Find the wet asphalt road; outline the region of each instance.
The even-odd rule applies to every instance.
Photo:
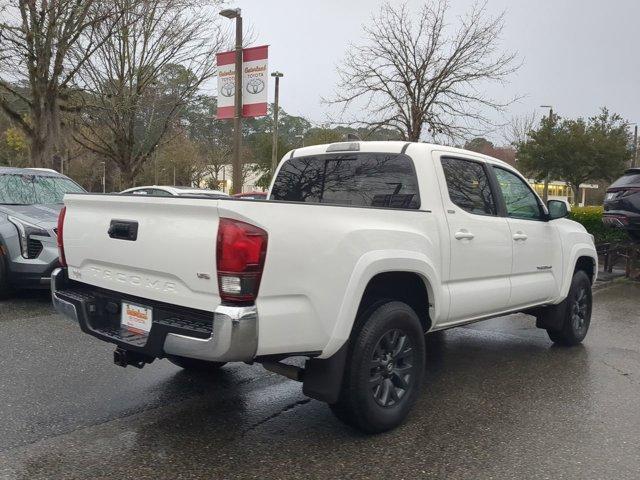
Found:
[[[141,370],[117,367],[111,363],[112,347],[80,333],[77,327],[51,312],[46,296],[30,295],[0,304],[0,479],[162,478],[257,479],[345,478],[548,479],[640,479],[640,284],[621,283],[597,292],[592,329],[583,346],[572,349],[552,347],[544,332],[536,329],[530,317],[518,314],[426,337],[429,353],[425,391],[408,422],[393,432],[367,437],[339,424],[324,404],[304,398],[299,384],[268,373],[258,366],[232,365],[213,375],[189,375],[165,361],[157,361]]]

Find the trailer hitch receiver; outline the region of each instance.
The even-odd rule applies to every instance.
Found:
[[[114,352],[114,363],[122,367],[126,367],[130,365],[140,369],[144,367],[147,364],[153,362],[155,358],[150,356],[124,349],[118,346]]]

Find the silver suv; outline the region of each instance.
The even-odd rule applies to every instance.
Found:
[[[58,265],[57,239],[56,235],[57,219],[65,193],[85,191],[82,187],[67,177],[52,170],[0,167],[0,297],[5,296],[14,288],[48,288],[50,281],[50,274]]]

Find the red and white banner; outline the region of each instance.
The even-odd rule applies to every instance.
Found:
[[[218,77],[217,118],[221,119],[234,118],[235,85],[235,52],[217,53]]]
[[[268,73],[268,46],[260,46],[243,49],[243,68],[242,117],[255,117],[267,115]],[[235,51],[217,54],[218,76],[218,106],[217,119],[223,119],[234,118],[235,108]]]

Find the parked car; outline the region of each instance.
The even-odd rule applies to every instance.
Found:
[[[58,215],[62,205],[62,200],[65,193],[85,192],[83,188],[67,177],[52,170],[42,169],[28,169],[0,167],[0,296],[6,296],[13,288],[48,288],[51,273],[58,265],[58,252],[56,244],[56,230]]]
[[[201,196],[217,198],[220,197],[229,197],[229,195],[220,190],[202,189],[187,187],[165,186],[157,186],[147,186],[135,187],[122,191],[121,194],[136,195],[165,196]]]
[[[626,230],[630,237],[635,241],[640,242],[640,168],[632,168],[625,171],[624,175],[613,183],[607,190],[604,202],[603,224]]]
[[[578,345],[587,335],[591,316],[591,288],[597,273],[597,256],[592,236],[579,224],[565,218],[566,204],[551,200],[546,208],[523,176],[505,162],[464,150],[421,143],[387,142],[350,142],[298,148],[280,163],[267,201],[141,199],[134,196],[67,195],[59,224],[63,268],[54,273],[52,295],[55,308],[79,323],[83,332],[116,345],[115,363],[140,367],[161,357],[187,369],[216,369],[228,362],[259,362],[268,369],[300,381],[305,395],[327,402],[338,418],[366,432],[381,432],[401,424],[418,397],[424,375],[425,351],[424,334],[514,312],[531,312],[555,344]],[[308,357],[304,368],[281,362],[291,356]]]
[[[244,199],[261,200],[266,200],[268,196],[268,193],[266,192],[252,191],[254,192],[245,192],[237,194],[234,194],[233,197],[238,198]]]

